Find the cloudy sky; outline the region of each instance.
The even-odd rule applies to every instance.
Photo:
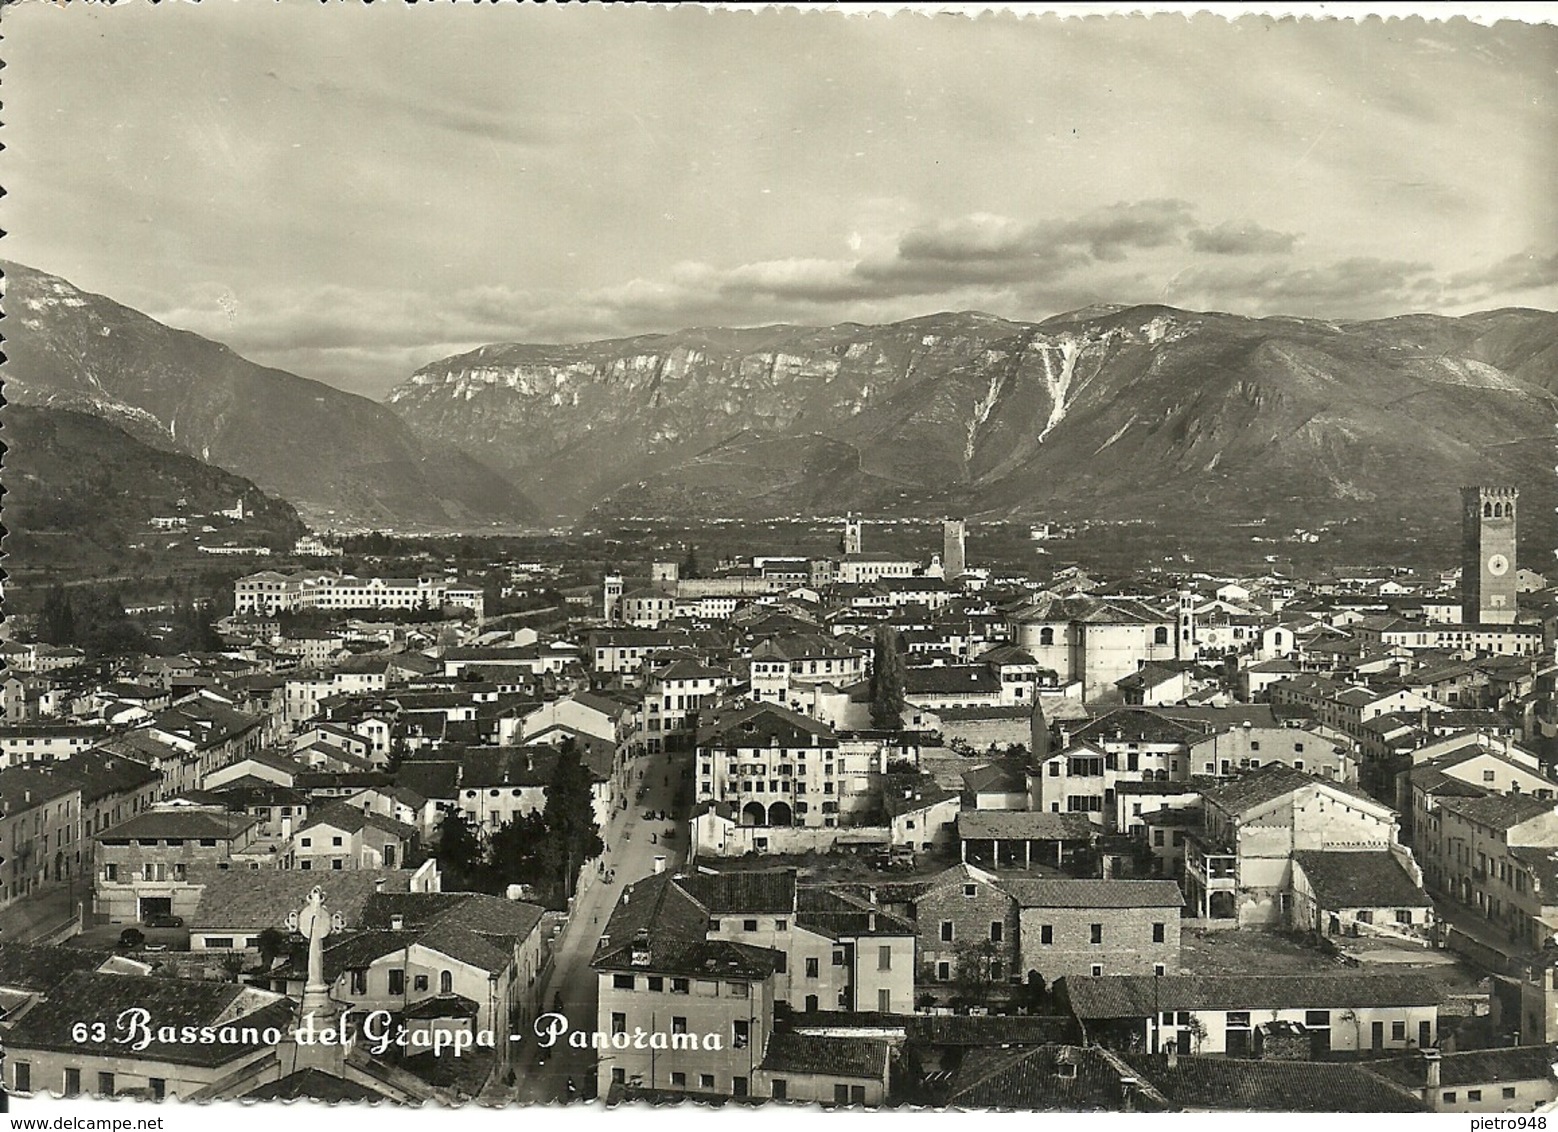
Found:
[[[1558,28],[1525,24],[1227,20],[1210,17],[1076,19],[597,8],[398,6],[212,0],[204,4],[18,5],[6,11],[2,253],[232,346],[248,357],[378,397],[419,365],[487,341],[577,341],[699,325],[890,320],[952,308],[1034,319],[1095,302],[1162,302],[1192,308],[1344,318],[1558,304]]]

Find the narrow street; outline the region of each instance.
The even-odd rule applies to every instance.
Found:
[[[551,1011],[558,997],[571,1030],[594,1031],[596,1024],[596,978],[589,964],[623,888],[653,873],[656,856],[664,855],[667,871],[675,871],[687,860],[688,816],[677,807],[682,771],[691,767],[690,753],[647,755],[641,759],[642,779],[635,782],[625,809],[619,806],[601,837],[607,846],[602,863],[615,877],[608,882],[595,867],[585,873],[569,921],[557,943],[550,975],[542,992],[543,1011]],[[572,1080],[580,1097],[594,1095],[596,1052],[566,1048],[563,1038],[550,1050],[542,1050],[529,1033],[515,1062],[520,1075],[511,1097],[519,1103],[559,1102],[569,1099],[568,1080]],[[665,810],[667,820],[645,820],[644,812]],[[665,834],[674,828],[674,836],[668,840]]]

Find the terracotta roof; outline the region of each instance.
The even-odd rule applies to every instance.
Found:
[[[74,972],[95,970],[115,955],[113,951],[29,943],[0,942],[0,987],[47,992]]]
[[[1506,830],[1541,815],[1556,812],[1558,804],[1551,800],[1541,800],[1525,795],[1491,794],[1473,798],[1442,798],[1439,804],[1441,811],[1460,815],[1478,824],[1501,830]]]
[[[1359,1065],[1329,1062],[1282,1061],[1180,1056],[1171,1068],[1166,1055],[1125,1055],[1122,1059],[1176,1107],[1191,1110],[1344,1113],[1425,1111],[1421,1100],[1388,1087]]]
[[[907,1016],[904,1022],[907,1040],[931,1046],[988,1046],[997,1047],[1034,1046],[1055,1043],[1066,1043],[1080,1039],[1076,1020],[1069,1016],[971,1015],[916,1015]]]
[[[1352,852],[1299,850],[1292,855],[1295,863],[1301,867],[1323,909],[1354,908],[1409,908],[1432,907],[1432,903],[1423,889],[1412,881],[1400,862],[1389,852]]]
[[[1100,1049],[1063,1045],[1046,1045],[1013,1050],[975,1048],[966,1055],[951,1085],[946,1104],[959,1107],[1071,1112],[1118,1111],[1124,1109],[1125,1094],[1119,1065]],[[1134,1107],[1160,1111],[1164,1107],[1144,1096],[1133,1100]]]
[[[792,869],[737,871],[717,874],[698,874],[682,877],[675,882],[706,908],[710,915],[749,913],[791,913],[796,908],[796,871]]]
[[[341,914],[349,926],[364,924],[365,909],[381,879],[390,892],[407,892],[412,874],[403,870],[346,870],[323,873],[312,871],[272,869],[250,870],[246,869],[224,870],[214,865],[190,865],[186,874],[190,883],[201,887],[197,909],[186,918],[193,930],[211,929],[258,932],[268,927],[281,928],[290,912],[301,910],[314,886],[324,890],[328,911]]]
[[[387,1096],[346,1078],[336,1076],[317,1069],[310,1068],[296,1071],[244,1094],[244,1100],[271,1101],[287,1101],[306,1099],[323,1103],[342,1102],[374,1102],[386,1100]]]
[[[293,1003],[244,986],[188,979],[78,972],[67,977],[16,1021],[5,1042],[13,1056],[20,1050],[40,1049],[79,1054],[82,1046],[71,1032],[78,1023],[102,1022],[111,1036],[117,1033],[117,1020],[124,1011],[139,1007],[149,1012],[153,1038],[162,1027],[213,1026],[219,1019],[240,1028],[289,1028],[293,1018]],[[132,1055],[138,1059],[204,1066],[219,1066],[248,1055],[267,1051],[273,1047],[262,1043],[212,1043],[164,1042],[153,1040],[146,1049]]]
[[[1098,830],[1085,814],[1030,811],[964,811],[957,816],[958,836],[965,839],[1089,840]]]
[[[1001,879],[997,884],[1016,898],[1020,906],[1028,908],[1180,908],[1184,906],[1184,896],[1178,884],[1172,880],[1090,879]]]
[[[1241,1009],[1332,1009],[1439,1005],[1443,996],[1434,983],[1415,976],[1315,974],[1311,975],[1141,976],[1063,977],[1056,986],[1063,989],[1072,1011],[1081,1020],[1147,1017],[1160,1010]]]
[[[1440,1087],[1451,1088],[1518,1081],[1553,1081],[1558,1054],[1550,1044],[1486,1049],[1440,1054]],[[1371,1062],[1368,1069],[1409,1090],[1424,1087],[1426,1062],[1421,1055],[1405,1058]]]
[[[257,824],[257,819],[246,815],[204,808],[175,807],[166,809],[146,811],[97,835],[97,840],[150,839],[182,838],[187,839],[233,839]]]
[[[849,1037],[829,1037],[795,1032],[791,1030],[776,1030],[770,1035],[761,1066],[763,1070],[773,1073],[818,1074],[833,1077],[851,1077],[879,1081],[885,1080],[888,1058],[888,1041]]]

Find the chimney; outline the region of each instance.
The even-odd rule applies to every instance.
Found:
[[[1422,1049],[1425,1074],[1425,1089],[1430,1093],[1438,1090],[1441,1082],[1441,1059],[1439,1050],[1431,1048]]]
[[[877,915],[875,911],[868,912],[868,931],[875,932],[877,927]]]
[[[1171,1042],[1165,1050],[1166,1063],[1168,1070],[1176,1070],[1178,1066],[1178,1050],[1177,1043]]]
[[[1122,1110],[1128,1112],[1134,1111],[1135,1105],[1135,1096],[1139,1086],[1139,1082],[1137,1078],[1130,1076],[1121,1076],[1120,1081],[1122,1096]]]
[[[375,878],[374,887],[374,891],[377,893],[383,893],[386,889],[387,878],[381,877]]]
[[[394,931],[400,931],[404,930],[405,926],[404,916],[400,914],[395,914],[390,917],[390,929]]]

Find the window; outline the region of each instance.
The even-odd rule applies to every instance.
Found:
[[[302,837],[300,840],[300,845],[306,848],[311,846],[311,837]]]
[[[115,1075],[111,1072],[99,1072],[97,1076],[97,1092],[99,1096],[112,1097],[115,1092]]]
[[[626,1014],[623,1012],[613,1012],[611,1016],[611,1034],[617,1035],[626,1033]]]
[[[81,1070],[76,1067],[67,1067],[64,1071],[63,1091],[66,1096],[78,1096],[81,1092]]]
[[[832,954],[832,966],[845,966],[845,953],[841,950],[835,950]]]
[[[775,959],[775,967],[776,973],[782,974],[787,973],[787,954],[783,951],[774,951]]]
[[[784,919],[777,919],[775,922],[775,931],[780,932],[784,932],[788,930],[788,922]]]
[[[367,969],[354,969],[349,971],[349,993],[356,995],[365,995],[367,991]]]
[[[716,933],[721,930],[721,921],[716,918],[710,918],[708,926],[708,931]]]
[[[690,981],[686,978],[673,977],[671,981],[671,993],[676,994],[690,994]]]
[[[649,976],[647,980],[648,986],[648,990],[652,992],[663,992],[664,988],[664,976]]]
[[[849,1102],[849,1086],[844,1084],[835,1084],[834,1089],[834,1104],[847,1105]]]
[[[1482,1091],[1479,1089],[1473,1089],[1467,1091],[1467,1098],[1468,1102],[1480,1102],[1482,1099]]]
[[[1326,1010],[1307,1010],[1305,1016],[1304,1026],[1309,1029],[1324,1029],[1330,1027],[1330,1012]]]
[[[18,1061],[14,1063],[13,1086],[17,1092],[28,1093],[32,1091],[31,1080],[31,1063]]]
[[[392,995],[403,995],[405,991],[405,971],[401,969],[389,969],[388,974],[388,992]]]
[[[781,1101],[787,1100],[787,1081],[784,1079],[774,1079],[771,1084],[771,1094],[773,1099]]]
[[[750,988],[748,983],[743,981],[732,982],[727,984],[728,992],[728,997],[742,998],[749,997]]]
[[[968,884],[963,887],[963,894],[965,898],[974,898],[977,894],[977,886],[973,884]]]
[[[1093,977],[1102,977],[1104,973],[1104,968],[1102,964],[1092,964],[1090,972]]]
[[[1166,965],[1161,963],[1156,963],[1154,966],[1154,976],[1164,976],[1167,972]]]
[[[1405,1021],[1396,1021],[1392,1023],[1392,1032],[1391,1036],[1393,1041],[1406,1041],[1406,1025]]]
[[[940,938],[942,942],[952,942],[954,939],[954,929],[952,921],[942,921],[940,927]]]
[[[738,1019],[733,1022],[732,1037],[732,1049],[742,1049],[747,1047],[750,1041],[750,1021],[743,1019]]]
[[[1004,928],[1004,923],[1001,921],[992,921],[990,924],[990,933],[989,937],[992,943],[1002,943]]]
[[[881,1013],[891,1013],[891,991],[887,988],[879,988],[877,994],[877,1010]]]
[[[1442,1102],[1451,1104],[1456,1103],[1457,1093],[1453,1091],[1447,1091],[1442,1094]]]
[[[332,836],[332,847],[339,847],[343,845],[343,839],[339,836]]]
[[[623,990],[633,990],[635,986],[635,977],[630,974],[613,974],[613,988]]]
[[[612,1070],[612,1084],[625,1084],[626,1079],[625,1068],[621,1067],[614,1067]]]
[[[448,994],[452,993],[452,971],[445,970],[440,973],[440,994]]]
[[[951,977],[950,962],[943,960],[936,963],[936,977],[938,981],[943,982],[949,981]]]
[[[1516,1096],[1516,1088],[1512,1086],[1506,1086],[1501,1088],[1501,1095],[1502,1099],[1514,1099]]]
[[[890,945],[879,945],[878,950],[878,971],[890,971],[892,967],[892,949]]]
[[[743,919],[742,930],[748,932],[754,932],[758,931],[758,920],[754,919]]]
[[[671,1083],[673,1087],[681,1088],[685,1088],[686,1084],[686,1076],[685,1072],[673,1071],[671,1075]]]
[[[1152,939],[1154,943],[1161,943],[1165,942],[1166,934],[1166,924],[1161,922],[1157,922],[1152,925]]]
[[[713,1074],[700,1074],[699,1083],[701,1088],[707,1090],[711,1090],[715,1088],[715,1079]]]
[[[205,942],[208,949],[231,949],[234,945],[234,940],[230,937],[207,937]]]
[[[164,1099],[166,1094],[166,1080],[159,1078],[148,1078],[148,1086],[153,1099],[160,1100]]]
[[[1053,925],[1045,924],[1040,927],[1040,942],[1044,945],[1053,945]]]
[[[1095,945],[1103,944],[1103,925],[1100,923],[1094,923],[1090,925],[1090,942]]]
[[[818,957],[808,957],[805,962],[805,976],[809,979],[814,979],[819,977],[819,973],[820,963]]]
[[[687,1033],[687,1020],[685,1016],[673,1016],[672,1021],[672,1027],[671,1031],[673,1035]]]
[[[1496,776],[1495,770],[1489,769],[1483,771],[1482,774],[1483,781],[1490,783],[1495,782]]]

